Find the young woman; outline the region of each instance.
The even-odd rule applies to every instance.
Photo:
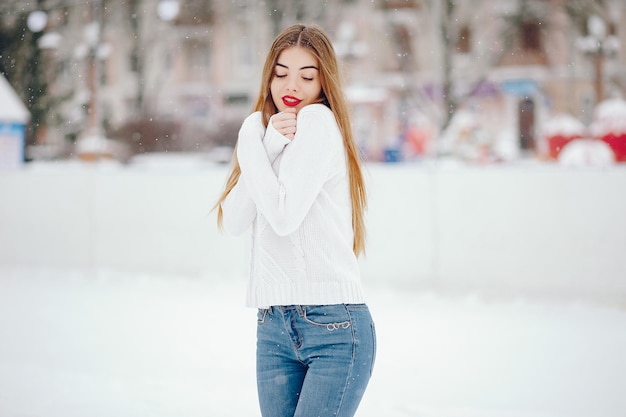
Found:
[[[252,227],[252,255],[247,305],[258,309],[257,348],[257,382],[260,405],[263,417],[349,417],[354,415],[370,378],[375,356],[375,336],[374,325],[362,293],[357,257],[364,249],[364,212],[366,197],[358,152],[351,130],[346,103],[340,86],[338,65],[331,42],[318,26],[293,25],[284,30],[274,41],[265,62],[260,91],[254,113],[247,117],[240,130],[232,170],[218,204],[218,224],[231,234],[239,234]]]

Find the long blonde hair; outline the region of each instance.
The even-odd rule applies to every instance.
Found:
[[[267,127],[270,117],[278,111],[271,97],[270,87],[279,55],[287,48],[296,46],[305,48],[317,58],[319,64],[320,78],[322,90],[320,101],[332,110],[343,138],[347,161],[352,209],[352,225],[354,234],[353,251],[357,256],[364,252],[365,246],[364,212],[367,202],[367,198],[361,166],[359,151],[352,133],[347,103],[341,85],[338,64],[332,43],[320,27],[313,25],[296,24],[284,29],[275,39],[270,49],[264,65],[260,90],[254,109],[261,112],[264,126]],[[239,180],[241,172],[235,151],[231,165],[231,172],[227,179],[224,190],[215,206],[218,210],[218,225],[221,229],[223,216],[221,204]]]

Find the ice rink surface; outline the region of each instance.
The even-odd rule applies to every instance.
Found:
[[[244,307],[245,278],[219,276],[194,278],[91,271],[0,269],[0,417],[193,417],[260,416],[256,399],[254,365],[256,311]],[[518,298],[486,299],[472,293],[452,295],[371,283],[365,286],[378,333],[378,352],[374,375],[357,416],[364,417],[626,417],[626,308],[573,301],[543,301]]]

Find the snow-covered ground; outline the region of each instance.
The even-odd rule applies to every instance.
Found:
[[[3,268],[0,272],[0,416],[7,417],[131,417],[258,416],[254,376],[255,311],[242,307],[245,279],[241,277],[188,278],[133,274]],[[374,376],[359,412],[360,417],[400,416],[439,417],[620,417],[626,416],[626,310],[576,302],[543,302],[521,299],[483,299],[471,294],[453,296],[389,286],[368,285],[367,289],[378,332],[378,354]]]
[[[626,305],[623,301],[624,195],[617,192],[625,183],[624,168],[578,171],[549,167],[442,170],[372,166],[368,257],[364,263],[364,284],[377,327],[378,353],[374,375],[358,417],[626,417]],[[0,417],[258,417],[254,373],[255,311],[244,307],[246,250],[243,241],[217,234],[208,212],[211,198],[223,184],[225,169],[207,169],[204,161],[166,159],[153,166],[146,160],[134,167],[93,168],[78,164],[32,165],[23,171],[0,174],[0,344]]]

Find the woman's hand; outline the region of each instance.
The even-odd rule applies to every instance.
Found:
[[[296,131],[296,108],[288,108],[272,116],[271,122],[275,130],[284,136],[291,140],[294,138]]]

